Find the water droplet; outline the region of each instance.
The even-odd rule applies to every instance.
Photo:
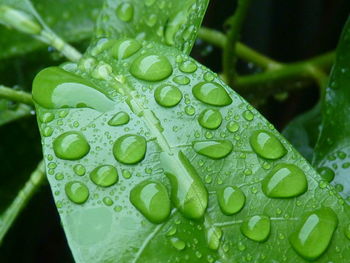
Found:
[[[170,206],[170,201],[166,187],[162,184],[158,182],[149,181],[145,181],[135,186],[131,191],[130,196],[130,200],[133,205],[150,221],[157,224],[163,222],[167,219],[170,214],[171,204]]]
[[[153,55],[147,54],[141,56],[134,60],[131,66],[130,71],[133,76],[139,79],[149,81],[158,81],[162,80],[166,78],[172,74],[172,67],[170,63],[166,57],[161,55]]]
[[[103,199],[103,203],[108,206],[114,205],[113,204],[114,202],[113,201],[110,197],[104,197]]]
[[[118,182],[118,173],[116,169],[116,168],[111,165],[101,165],[93,170],[90,174],[90,178],[92,182],[99,186],[106,187],[108,187]]]
[[[271,172],[265,178],[262,183],[262,189],[265,195],[272,198],[288,198],[298,196],[304,193],[307,189],[308,185],[305,174],[301,169],[296,166],[292,164],[277,164]]]
[[[132,175],[128,170],[123,170],[122,172],[122,176],[126,179],[130,179]]]
[[[292,233],[289,240],[292,246],[299,255],[308,260],[314,260],[321,256],[326,250],[332,238],[334,232],[338,224],[338,220],[337,216],[334,211],[330,208],[325,207],[318,210],[312,212],[307,215],[303,220],[298,230]]]
[[[41,106],[45,108],[54,109],[72,107],[86,107],[98,110],[98,111],[105,112],[111,110],[114,106],[113,101],[109,99],[102,89],[100,90],[89,81],[84,79],[79,76],[57,67],[49,67],[39,72],[33,82],[33,100]]]
[[[251,135],[250,140],[250,144],[254,151],[260,156],[266,159],[270,159],[274,160],[283,157],[286,153],[287,152],[285,148],[276,136],[275,136],[269,132],[260,130],[261,131],[256,131]]]
[[[79,176],[81,176],[85,175],[86,171],[85,167],[84,166],[80,164],[76,164],[73,168],[74,173]]]
[[[197,84],[193,87],[192,92],[195,97],[202,102],[210,105],[219,106],[224,106],[228,105],[232,103],[232,100],[227,92],[224,87],[216,83],[206,82],[202,82],[198,84]]]
[[[180,90],[176,87],[172,85],[164,85],[157,87],[157,88],[154,93],[154,96],[157,103],[162,106],[167,107],[173,107],[177,105],[181,100],[182,98],[182,94]]]
[[[185,113],[190,116],[193,116],[195,113],[195,108],[193,106],[189,105],[185,107]]]
[[[255,215],[244,221],[241,226],[241,230],[242,234],[253,241],[262,242],[266,241],[270,233],[270,220],[267,216],[261,215]]]
[[[185,73],[192,73],[196,71],[197,69],[197,65],[193,62],[189,60],[182,62],[181,65],[179,67],[180,70]]]
[[[116,13],[117,11],[117,17],[118,15],[119,19],[125,22],[129,22],[133,18],[134,10],[134,9],[131,3],[124,2],[126,3],[121,3],[117,8]]]
[[[243,112],[243,117],[248,121],[252,121],[254,119],[254,115],[251,111],[247,110]]]
[[[46,113],[39,114],[39,118],[42,123],[47,123],[51,122],[54,118],[54,114],[50,112],[46,112]]]
[[[177,34],[179,30],[181,25],[185,23],[187,19],[186,12],[184,11],[177,13],[174,17],[170,18],[170,19],[167,24],[165,30],[165,41],[167,45],[173,46],[175,43],[175,38],[176,32]]]
[[[203,111],[202,112],[199,116],[198,120],[200,125],[205,128],[212,129],[216,129],[220,126],[222,122],[222,118],[221,114],[218,110],[212,109],[207,109]]]
[[[335,174],[333,170],[331,168],[327,167],[321,167],[317,169],[317,171],[325,181],[330,182],[334,179]]]
[[[213,159],[220,159],[225,157],[232,152],[233,147],[231,142],[227,140],[210,140],[206,141],[196,141],[192,144],[195,151],[200,154]]]
[[[128,123],[130,119],[129,115],[126,112],[122,111],[117,113],[108,121],[108,125],[113,126],[120,126]]]
[[[227,126],[226,126],[228,130],[229,131],[233,133],[239,130],[239,124],[237,122],[231,121],[229,122],[228,122]]]
[[[113,151],[114,157],[120,162],[126,164],[134,164],[140,162],[144,157],[146,152],[147,144],[145,138],[138,135],[128,134],[123,136],[122,136],[117,139],[114,144]]]
[[[49,137],[51,136],[53,132],[53,128],[49,126],[47,126],[42,129],[42,133],[44,137]]]
[[[146,24],[150,27],[152,27],[156,24],[157,20],[157,15],[153,14],[151,14],[146,20]]]
[[[232,215],[239,212],[243,207],[244,207],[246,198],[245,195],[242,190],[241,191],[238,187],[232,186],[228,186],[226,187],[218,190],[217,195],[218,200],[221,211],[226,215]]]
[[[213,250],[217,250],[219,248],[220,242],[222,235],[222,231],[220,228],[213,226],[214,227],[210,227],[207,232],[207,236],[208,247]]]
[[[175,76],[173,79],[173,80],[176,84],[183,85],[188,85],[190,83],[190,79],[188,77],[181,75],[177,75],[179,76]]]
[[[70,132],[66,132],[57,137],[53,142],[53,149],[55,153],[56,156],[61,159],[68,160],[75,160],[80,159],[89,153],[90,147],[85,137],[79,132],[71,131]]]
[[[213,81],[215,77],[213,73],[209,72],[206,72],[204,75],[204,80],[208,82]]]
[[[180,239],[176,237],[174,237],[170,239],[170,241],[174,248],[175,248],[180,251],[184,249],[185,249],[186,245],[185,242]]]
[[[192,219],[198,219],[202,218],[207,207],[208,203],[208,193],[200,177],[195,169],[183,153],[180,150],[177,155],[168,155],[167,153],[163,152],[160,157],[162,166],[171,183],[171,199],[175,205],[185,217]]]
[[[131,39],[127,39],[125,40],[120,40],[116,42],[110,50],[112,57],[119,59],[124,59],[129,57],[136,53],[141,47],[141,45],[137,40]]]
[[[65,191],[67,196],[71,201],[75,203],[80,204],[85,203],[89,196],[89,191],[86,185],[78,181],[70,181],[72,182],[68,182],[65,186]]]

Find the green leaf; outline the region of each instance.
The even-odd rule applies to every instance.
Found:
[[[313,164],[319,168],[325,175],[331,179],[335,175],[334,179],[332,182],[343,197],[349,201],[350,191],[350,178],[348,175],[350,167],[349,157],[350,151],[350,144],[349,137],[350,129],[349,125],[350,115],[350,92],[349,88],[350,82],[350,20],[348,20],[345,26],[337,48],[336,60],[332,70],[330,78],[322,104],[322,121],[320,135],[315,150],[315,154]],[[327,176],[332,173],[331,177]]]
[[[198,29],[204,16],[209,0],[169,0],[165,1],[147,0],[143,1],[143,4],[138,0],[121,1],[107,0],[97,23],[97,37],[122,38],[128,37],[131,38],[144,39],[163,43],[170,46],[173,46],[187,54],[189,54],[196,38]]]
[[[309,111],[298,116],[288,124],[285,128],[282,133],[295,148],[310,162],[313,160],[314,150],[319,133],[320,126],[321,122],[321,107],[318,103],[314,108]]]
[[[316,259],[320,262],[347,262],[350,255],[350,242],[346,237],[350,217],[349,208],[333,187],[324,182],[303,157],[251,106],[208,69],[174,48],[153,42],[119,39],[100,42],[98,46],[91,47],[78,64],[71,63],[45,69],[36,76],[33,85],[33,95],[36,105],[48,177],[65,232],[76,262],[281,262],[303,262]]]
[[[83,40],[91,38],[94,26],[95,19],[102,4],[102,0],[96,0],[92,1],[86,0],[75,1],[65,0],[50,1],[42,0],[33,0],[33,7],[32,7],[29,1],[19,0],[15,1],[9,0],[1,0],[0,5],[5,4],[29,13],[35,15],[35,13],[32,8],[36,9],[42,18],[49,27],[64,39],[69,42],[79,42]],[[1,26],[0,29],[0,45],[2,49],[0,53],[0,59],[8,58],[14,56],[22,55],[44,47],[46,45],[24,33],[17,32],[12,29]]]

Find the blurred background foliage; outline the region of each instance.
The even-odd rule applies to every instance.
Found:
[[[292,62],[308,58],[335,49],[343,26],[350,12],[350,1],[344,0],[255,0],[252,4],[241,34],[241,42],[280,62]],[[73,262],[48,185],[44,184],[20,215],[4,239],[0,247],[0,262],[35,262],[66,263]],[[40,139],[33,111],[29,107],[24,113],[26,117],[5,124],[1,123],[12,111],[19,109],[20,105],[0,99],[0,178],[0,195],[1,201],[0,212],[11,202],[41,158],[41,150]],[[0,32],[0,83],[11,87],[15,86],[30,91],[32,79],[39,70],[45,67],[62,63],[65,59],[51,47],[46,47],[26,35],[1,27]],[[83,0],[79,1],[65,0],[32,0],[34,5],[45,21],[54,31],[81,51],[87,47],[102,0]],[[291,92],[268,98],[259,108],[262,114],[281,131],[295,117],[313,107],[319,99],[319,88],[311,82],[302,89],[295,88]],[[202,25],[225,32],[225,21],[235,10],[236,0],[212,0]],[[198,39],[192,53],[193,57],[216,72],[222,72],[221,50]],[[249,63],[239,60],[238,69],[239,74],[248,74],[257,73],[262,70]]]

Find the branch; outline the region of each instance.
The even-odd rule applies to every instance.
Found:
[[[225,78],[228,80],[228,84],[232,86],[235,80],[237,74],[235,68],[236,70],[236,63],[237,59],[236,54],[236,50],[235,46],[239,39],[241,30],[243,23],[248,11],[251,1],[252,0],[238,0],[237,7],[234,15],[228,19],[228,23],[230,28],[227,33],[227,38],[224,49],[223,56],[223,70]]]
[[[26,104],[30,106],[34,106],[34,105],[31,94],[23,91],[19,91],[15,90],[12,88],[6,87],[2,85],[0,85],[0,98],[2,98],[18,102]]]
[[[43,182],[45,178],[45,166],[44,161],[41,161],[37,167],[32,173],[29,179],[25,184],[23,188],[19,191],[16,197],[10,205],[5,211],[0,218],[0,242],[1,242],[11,226],[15,220],[26,204],[30,199]]]

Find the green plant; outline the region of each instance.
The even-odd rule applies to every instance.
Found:
[[[347,122],[347,89],[349,70],[348,55],[350,21],[346,25],[336,53],[332,52],[304,61],[286,64],[275,61],[237,42],[251,1],[239,0],[235,13],[227,21],[227,34],[200,27],[208,2],[204,0],[128,1],[106,0],[102,3],[84,1],[76,8],[100,11],[91,43],[83,54],[55,34],[38,14],[30,1],[0,0],[0,22],[52,46],[68,60],[59,66],[37,67],[32,94],[4,86],[0,87],[3,111],[0,122],[4,124],[29,114],[35,104],[44,157],[14,200],[1,215],[0,235],[2,239],[18,214],[39,186],[48,179],[70,248],[77,262],[278,262],[347,262],[350,257],[350,237],[348,185],[346,174],[348,149]],[[313,165],[309,164],[252,105],[259,107],[269,96],[288,91],[300,80],[315,81],[323,91],[321,101],[312,111],[294,120],[285,131],[286,136]],[[198,34],[204,40],[223,48],[223,75],[219,76],[188,56]],[[241,76],[235,71],[238,57],[249,61],[264,69],[263,73]],[[92,27],[68,23],[70,27],[81,32],[79,41],[86,39]],[[67,39],[73,38],[76,32],[68,30],[68,26],[61,29]],[[328,84],[326,71],[337,57]],[[21,103],[15,110],[9,106],[9,100]],[[41,45],[29,40],[28,51]],[[10,56],[13,50],[9,49],[3,56]],[[236,91],[250,100],[250,105]],[[86,14],[78,15],[82,21]],[[24,39],[18,39],[19,47]],[[282,82],[286,85],[271,85]]]

